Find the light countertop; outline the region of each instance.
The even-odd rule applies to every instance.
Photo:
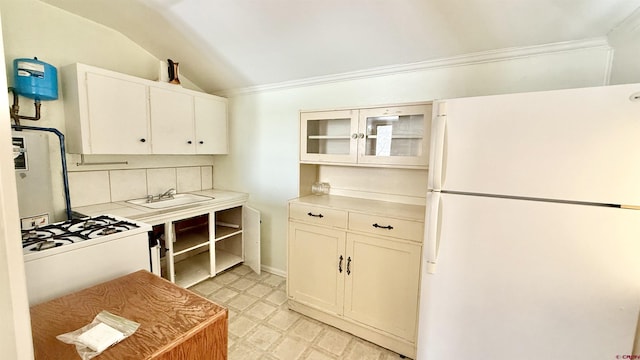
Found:
[[[214,189],[191,192],[189,193],[211,197],[212,199],[191,204],[175,206],[175,207],[160,209],[153,209],[140,205],[131,204],[126,201],[121,201],[91,205],[79,207],[75,207],[71,210],[79,215],[92,216],[107,214],[119,216],[153,225],[169,221],[195,216],[206,212],[219,210],[241,205],[248,200],[248,194],[244,193]]]
[[[306,204],[320,207],[341,209],[368,214],[374,214],[387,217],[405,219],[415,221],[424,222],[425,216],[425,205],[414,205],[383,201],[332,195],[309,195],[289,200],[290,203]]]

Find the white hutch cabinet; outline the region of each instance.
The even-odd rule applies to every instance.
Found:
[[[288,304],[291,309],[347,331],[406,356],[415,357],[416,347],[421,257],[424,226],[428,148],[431,119],[431,103],[340,110],[300,112],[300,196],[289,203],[288,262]],[[330,193],[323,195],[310,194],[313,182],[330,182]]]

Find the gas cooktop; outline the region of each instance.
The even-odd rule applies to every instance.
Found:
[[[112,215],[98,215],[100,216],[78,219],[73,219],[57,223],[50,224],[42,227],[22,231],[22,241],[23,251],[25,254],[49,249],[110,235],[123,233],[140,227],[139,224],[127,219],[116,217]]]

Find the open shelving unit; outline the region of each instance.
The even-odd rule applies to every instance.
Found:
[[[236,207],[220,211],[215,213],[215,234],[214,238],[215,250],[215,274],[219,273],[241,262],[243,257],[244,251],[242,239],[243,234],[242,221],[242,207]]]
[[[243,205],[215,211],[208,211],[198,215],[169,222],[164,225],[164,233],[166,253],[162,270],[163,277],[185,288],[196,284],[244,261],[243,226]]]

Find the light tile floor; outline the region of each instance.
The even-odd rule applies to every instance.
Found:
[[[325,324],[287,309],[286,299],[286,282],[284,277],[264,272],[260,275],[255,274],[248,266],[239,265],[213,278],[200,283],[189,289],[229,309],[229,360],[250,360],[254,359],[285,360],[307,359],[312,360],[329,360],[333,359],[350,360],[383,360],[400,359],[400,355]]]

